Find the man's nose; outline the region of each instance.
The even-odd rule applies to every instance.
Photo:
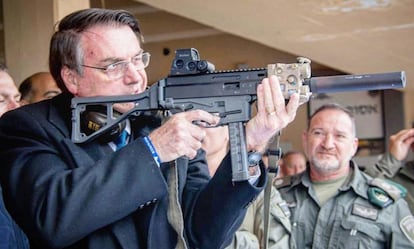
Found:
[[[334,138],[332,134],[326,134],[326,135],[323,140],[322,143],[322,145],[326,148],[332,148],[334,145]]]
[[[10,100],[8,104],[8,108],[6,109],[11,110],[18,108],[19,106],[20,108],[20,103],[13,99],[11,100]]]
[[[125,75],[127,82],[138,82],[142,81],[143,76],[142,75],[144,72],[145,74],[145,69],[139,70],[137,70],[135,66],[131,63],[128,63],[127,68]]]

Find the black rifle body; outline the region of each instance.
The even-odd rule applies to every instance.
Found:
[[[275,72],[275,70],[269,70],[276,64],[270,64],[268,68],[228,71],[206,72],[172,75],[155,83],[141,94],[133,95],[76,98],[72,98],[72,140],[76,143],[83,143],[93,140],[127,118],[131,115],[140,115],[141,111],[158,110],[167,110],[177,112],[199,109],[220,116],[220,125],[228,125],[232,166],[232,181],[243,181],[249,179],[247,146],[246,144],[244,124],[251,119],[251,107],[257,96],[256,87],[266,77]],[[405,86],[405,72],[391,72],[391,73],[352,75],[306,78],[289,81],[287,76],[279,79],[286,100],[293,91],[302,94],[312,93],[343,92],[369,90],[377,90],[395,88],[401,88]],[[106,106],[107,114],[107,123],[94,133],[87,135],[80,129],[80,115],[90,105],[99,105]],[[135,107],[128,112],[116,117],[114,115],[113,105],[117,103],[125,103],[130,102],[135,103]],[[302,90],[305,85],[308,89]]]

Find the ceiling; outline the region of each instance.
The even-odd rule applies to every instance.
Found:
[[[171,32],[171,27],[160,28],[153,30],[151,34],[146,33],[146,42],[162,41],[164,39],[172,39],[176,36],[208,35],[223,32],[238,36],[290,54],[305,56],[318,63],[349,74],[359,74],[401,71],[405,71],[407,76],[406,90],[414,90],[414,33],[414,0],[408,0],[260,0],[229,0],[225,1],[219,0],[200,1],[190,0],[173,1],[169,0],[142,0],[138,1],[128,0],[90,0],[104,7],[111,8],[123,8],[135,13],[154,13],[155,18],[162,18],[162,13],[173,14],[195,21],[198,25],[194,25],[191,29]]]

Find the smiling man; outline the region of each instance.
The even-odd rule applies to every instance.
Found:
[[[357,150],[358,142],[356,135],[354,118],[349,111],[336,104],[329,104],[321,107],[312,115],[309,121],[308,128],[303,134],[302,138],[304,150],[310,165],[304,173],[290,178],[290,182],[284,182],[278,188],[289,209],[287,213],[292,225],[291,240],[291,248],[411,248],[413,244],[413,234],[412,225],[414,220],[403,197],[405,191],[397,185],[378,179],[374,179],[360,171],[356,163],[351,160]],[[278,248],[275,241],[270,241],[271,248]],[[277,229],[276,225],[272,229]]]

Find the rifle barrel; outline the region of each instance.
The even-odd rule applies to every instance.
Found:
[[[400,88],[404,88],[406,83],[405,71],[399,72],[380,73],[372,74],[350,75],[329,76],[319,77],[314,77],[305,80],[305,84],[309,85],[310,89],[312,93],[322,93],[345,92],[355,91],[378,90]]]

